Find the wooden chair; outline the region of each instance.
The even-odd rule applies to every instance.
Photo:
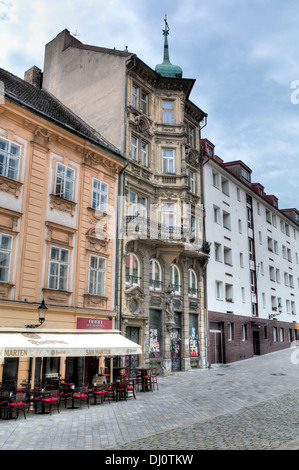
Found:
[[[11,414],[13,409],[15,410],[15,419],[18,419],[19,409],[22,409],[24,416],[25,420],[26,418],[26,414],[25,410],[27,405],[26,402],[26,393],[16,393],[15,399],[8,403],[8,408]]]
[[[73,403],[75,403],[75,400],[79,400],[80,408],[81,408],[82,401],[83,403],[85,400],[89,409],[89,392],[88,387],[80,387],[78,391],[76,391],[73,395]]]
[[[29,391],[29,396],[27,413],[29,412],[32,407],[33,407],[35,413],[37,413],[38,403],[42,403],[42,398],[43,398],[41,394],[41,390],[39,387]]]
[[[42,400],[44,406],[48,406],[49,408],[49,412],[51,415],[52,407],[52,406],[56,405],[58,413],[60,413],[59,409],[60,403],[60,394],[59,390],[51,390],[53,391],[48,391]]]
[[[126,381],[127,397],[127,398],[134,397],[134,399],[136,399],[135,388],[135,379],[129,379]]]
[[[102,385],[98,385],[93,392],[94,396],[94,404],[98,403],[97,402],[97,397],[99,396],[101,399],[101,405],[105,399],[108,399],[109,404],[110,403],[110,399],[108,391],[108,384],[100,384]]]
[[[135,384],[135,388],[137,391],[141,389],[142,389],[142,375],[140,370],[137,370],[136,373]]]
[[[2,417],[2,412],[4,416],[8,409],[9,397],[9,391],[1,391],[0,394],[0,420]]]
[[[159,389],[157,379],[157,367],[153,367],[152,370],[152,380],[153,390],[155,387],[156,384],[158,391]]]
[[[148,390],[148,389],[152,391],[153,391],[152,380],[152,369],[150,368],[148,369],[147,369],[142,377],[142,381],[143,381],[142,385],[142,389],[144,392]]]
[[[116,382],[116,401],[118,401],[118,399],[127,399],[127,385],[125,381],[121,382]]]

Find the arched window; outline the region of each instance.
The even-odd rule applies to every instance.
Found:
[[[173,290],[174,294],[180,294],[180,272],[177,266],[175,265],[171,265],[170,270],[170,284]]]
[[[136,255],[132,253],[129,253],[126,258],[126,284],[131,286],[136,285],[140,286],[140,264],[138,259]]]
[[[156,259],[152,259],[150,262],[150,289],[157,290],[161,290],[162,282],[162,273],[160,264]]]
[[[197,291],[198,293],[197,284],[197,278],[196,274],[193,269],[189,269],[188,272],[188,292],[189,296],[193,297],[197,297]]]

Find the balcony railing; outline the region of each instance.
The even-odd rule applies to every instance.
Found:
[[[209,254],[211,244],[195,236],[194,230],[186,228],[182,226],[171,226],[159,223],[151,219],[138,216],[126,216],[126,235],[133,238],[144,239],[163,240],[167,240],[193,244],[195,249],[199,249],[205,253]]]

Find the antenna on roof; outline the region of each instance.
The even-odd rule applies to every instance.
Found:
[[[73,33],[72,34],[76,37],[81,35],[77,32],[77,28],[76,31]]]

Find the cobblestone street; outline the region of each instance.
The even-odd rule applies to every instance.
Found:
[[[172,376],[159,378],[159,390],[145,393],[137,392],[137,399],[131,398],[125,401],[86,406],[76,410],[66,409],[61,403],[59,415],[55,409],[51,415],[36,415],[30,411],[25,420],[21,413],[18,420],[0,420],[0,450],[127,450],[212,450],[217,449],[246,450],[266,450],[283,448],[299,448],[299,420],[298,416],[299,402],[299,365],[294,362],[294,349],[289,349],[227,365],[214,366],[210,369],[176,373]]]

